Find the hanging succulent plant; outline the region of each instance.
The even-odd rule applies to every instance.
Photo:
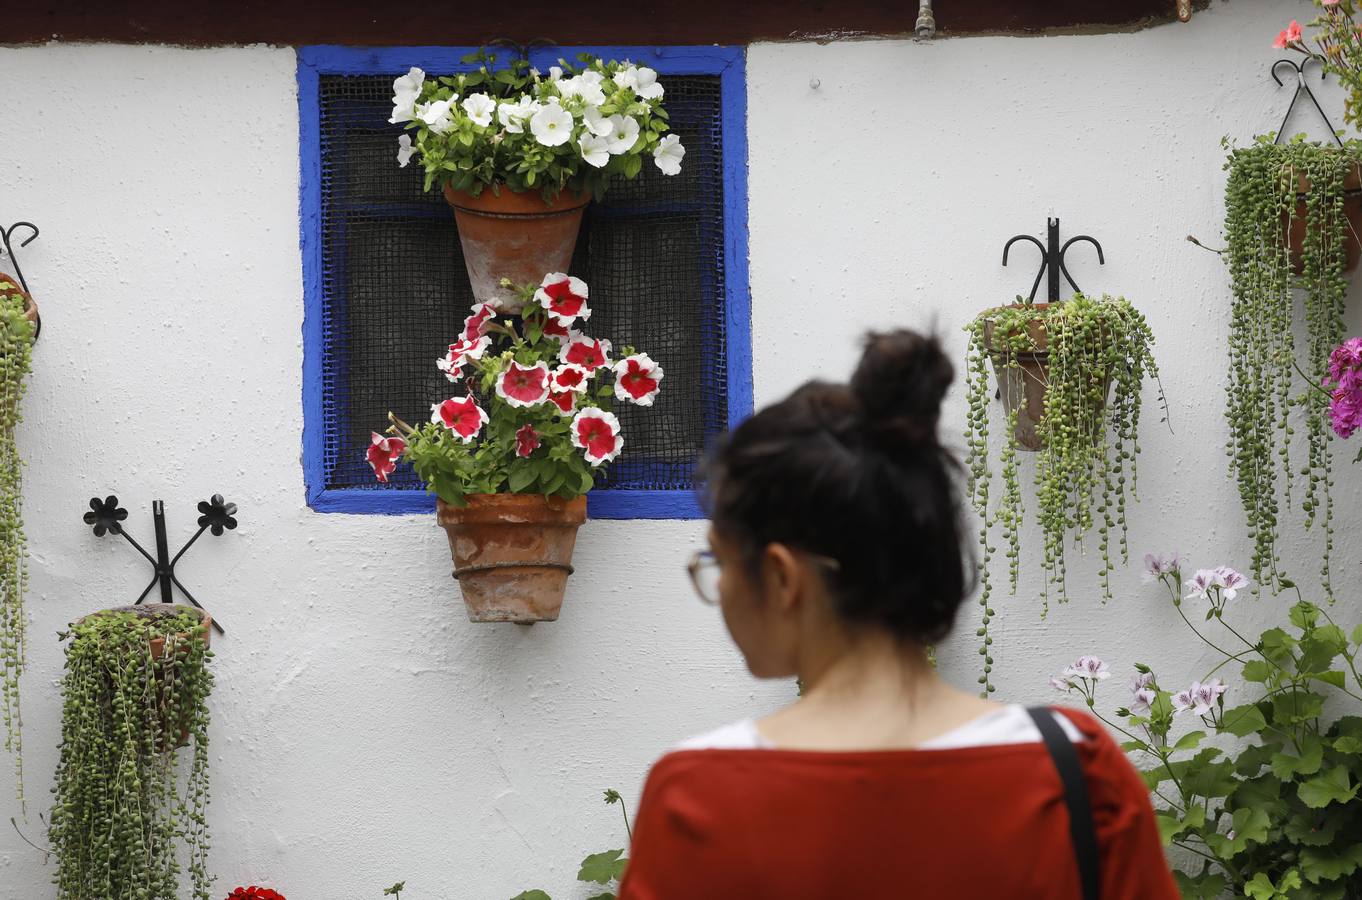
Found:
[[[1159,377],[1151,349],[1155,339],[1143,316],[1124,298],[1093,299],[1077,293],[1070,301],[1046,304],[1024,303],[986,311],[969,323],[967,465],[970,498],[980,520],[982,624],[978,631],[985,666],[979,679],[984,695],[994,690],[990,677],[993,663],[989,626],[994,614],[989,566],[995,547],[989,542],[992,528],[999,527],[1006,545],[1011,593],[1017,590],[1020,568],[1020,536],[1023,512],[1018,449],[1038,450],[1035,479],[1038,517],[1044,538],[1045,610],[1053,588],[1061,602],[1067,599],[1067,553],[1071,545],[1079,549],[1095,525],[1102,564],[1100,574],[1103,599],[1110,599],[1114,549],[1127,562],[1126,519],[1127,494],[1137,495],[1136,461],[1143,381]],[[997,460],[1002,479],[1002,496],[994,497],[990,446],[990,403],[994,390],[989,368],[994,368],[1008,421]]]
[[[25,315],[25,297],[9,280],[0,280],[0,701],[5,727],[5,747],[14,759],[16,792],[22,808],[24,803],[21,723],[19,686],[25,663],[25,618],[23,602],[26,579],[26,543],[21,513],[21,482],[22,464],[15,442],[15,429],[20,420],[21,401],[31,363],[31,348],[34,334],[33,323]]]
[[[1274,146],[1269,135],[1244,148],[1229,147],[1225,226],[1232,293],[1226,414],[1230,432],[1227,449],[1231,474],[1237,482],[1254,549],[1249,563],[1256,583],[1277,591],[1289,581],[1279,562],[1280,527],[1292,503],[1297,475],[1306,481],[1298,500],[1308,528],[1318,521],[1323,529],[1321,575],[1324,594],[1333,599],[1329,562],[1333,547],[1332,465],[1328,419],[1320,405],[1306,402],[1306,392],[1292,382],[1298,369],[1315,386],[1326,375],[1329,353],[1344,337],[1343,318],[1350,248],[1358,243],[1347,213],[1358,195],[1362,142],[1328,147],[1301,139]],[[1307,341],[1299,354],[1293,335],[1295,291],[1303,293]],[[1291,443],[1300,420],[1292,415],[1295,406],[1303,406],[1305,457],[1293,464]]]

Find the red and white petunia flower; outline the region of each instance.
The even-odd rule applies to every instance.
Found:
[[[558,353],[560,362],[580,366],[592,372],[601,367],[609,365],[610,342],[605,339],[593,339],[578,333],[573,333]]]
[[[463,338],[454,343],[449,345],[446,357],[437,361],[436,366],[443,372],[449,381],[458,381],[462,376],[462,367],[470,361],[481,359],[491,342],[489,337],[484,336],[473,339]]]
[[[544,336],[555,338],[562,344],[567,342],[571,338],[572,333],[568,326],[559,320],[550,317],[544,324],[542,332]]]
[[[526,367],[512,360],[505,371],[497,378],[496,391],[511,407],[528,407],[545,401],[548,397],[550,389],[549,380],[550,374],[547,364],[541,361],[532,366]]]
[[[638,353],[620,361],[612,367],[616,377],[615,395],[629,400],[640,406],[651,406],[660,389],[660,383],[664,375],[663,369],[645,353]]]
[[[371,435],[371,444],[366,451],[366,459],[373,469],[377,480],[381,483],[388,483],[388,477],[395,469],[397,459],[405,452],[407,445],[404,439],[398,436],[386,437],[374,431]]]
[[[592,374],[584,367],[569,363],[565,363],[553,370],[551,378],[551,387],[554,392],[566,392],[583,393],[587,390]]]
[[[527,423],[518,430],[515,435],[516,443],[516,456],[521,457],[529,457],[533,451],[539,447],[541,443],[539,435],[531,423]]]
[[[550,316],[565,325],[570,325],[576,318],[589,319],[591,311],[587,305],[588,289],[586,284],[579,279],[562,273],[550,273],[544,277],[541,287],[535,293],[534,298],[548,312]]]
[[[474,439],[488,421],[488,416],[485,410],[478,406],[472,394],[462,399],[452,398],[432,406],[432,422],[443,426],[466,444]]]
[[[551,390],[548,401],[554,405],[562,415],[569,416],[573,414],[575,410],[578,397],[576,393],[569,391],[560,392]]]
[[[472,307],[472,315],[464,319],[464,330],[461,336],[462,340],[469,341],[475,341],[487,333],[487,326],[495,317],[497,311],[495,306],[490,303],[480,303]]]
[[[598,408],[586,408],[577,413],[570,426],[572,445],[584,450],[584,458],[594,467],[615,459],[622,449],[623,441],[618,420],[614,414]]]

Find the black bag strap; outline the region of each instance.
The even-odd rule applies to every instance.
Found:
[[[1060,777],[1069,814],[1071,838],[1079,872],[1083,900],[1100,900],[1100,865],[1098,844],[1084,775],[1076,750],[1064,730],[1055,719],[1055,712],[1050,707],[1034,707],[1027,710],[1039,730]]]

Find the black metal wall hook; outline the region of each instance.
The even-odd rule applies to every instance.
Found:
[[[1096,239],[1087,235],[1073,236],[1060,247],[1059,242],[1059,219],[1047,217],[1047,244],[1030,235],[1017,235],[1008,240],[1004,248],[1002,264],[1007,266],[1009,250],[1014,243],[1025,240],[1033,243],[1041,250],[1042,262],[1028,297],[1028,303],[1033,302],[1042,277],[1048,273],[1047,294],[1048,303],[1060,302],[1059,292],[1060,286],[1059,276],[1061,272],[1075,292],[1082,293],[1068,271],[1064,261],[1066,252],[1074,243],[1084,241],[1091,243],[1096,248],[1099,264],[1105,264],[1102,247]]]
[[[516,51],[518,59],[528,62],[532,50],[537,47],[551,47],[558,46],[556,41],[544,38],[535,39],[523,44],[506,37],[499,37],[486,41],[487,48],[497,47],[504,47]]]
[[[0,239],[3,243],[4,255],[8,256],[13,264],[16,276],[19,280],[20,288],[29,293],[29,289],[17,259],[12,241],[15,230],[22,226],[30,229],[31,234],[17,246],[25,247],[39,235],[39,228],[32,223],[25,221],[19,221],[7,228],[0,227]]]
[[[156,543],[156,557],[150,554],[125,531],[122,524],[128,518],[128,511],[120,506],[116,496],[111,495],[102,500],[96,496],[89,501],[90,511],[84,514],[83,521],[92,527],[95,535],[101,537],[108,533],[121,535],[153,565],[154,577],[134,603],[141,604],[151,590],[160,583],[161,603],[173,603],[171,585],[177,586],[194,607],[203,608],[177,578],[174,571],[175,566],[185,553],[207,529],[215,536],[236,528],[237,505],[225,501],[221,495],[216,494],[209,500],[198,503],[198,530],[173,558],[169,557],[163,500],[155,500],[152,505]],[[211,622],[220,634],[226,633],[215,615]]]
[[[1273,143],[1275,144],[1281,141],[1287,122],[1302,91],[1307,95],[1319,113],[1334,140],[1342,147],[1343,143],[1317,99],[1308,86],[1304,69],[1309,62],[1315,61],[1313,57],[1307,57],[1299,62],[1289,58],[1282,58],[1271,65],[1270,72],[1278,86],[1284,86],[1284,83],[1277,73],[1277,68],[1284,64],[1294,71],[1296,78],[1296,88]],[[1322,82],[1327,73],[1321,68],[1320,76]]]

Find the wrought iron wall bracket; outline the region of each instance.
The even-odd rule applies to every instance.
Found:
[[[7,228],[0,226],[0,242],[3,246],[3,255],[9,258],[20,288],[25,292],[32,295],[18,261],[13,240],[15,231],[21,227],[29,229],[30,233],[23,241],[18,244],[19,248],[25,247],[39,235],[39,229],[35,224],[25,221],[15,223]],[[35,314],[34,331],[33,338],[36,342],[41,330],[42,324],[40,312]]]
[[[83,521],[92,527],[95,536],[101,537],[108,533],[121,535],[152,565],[154,574],[151,581],[134,603],[141,604],[154,587],[160,586],[161,603],[173,603],[172,585],[178,588],[194,607],[203,608],[176,576],[175,566],[188,550],[206,530],[220,537],[226,530],[236,529],[237,505],[226,502],[221,495],[214,494],[210,500],[198,503],[198,530],[172,559],[169,555],[163,500],[155,500],[152,505],[156,546],[155,558],[125,531],[122,524],[128,518],[128,511],[120,506],[116,496],[110,495],[102,500],[96,496],[89,501],[90,511],[84,514]],[[215,615],[211,622],[220,634],[226,634]]]
[[[1047,300],[1052,303],[1060,302],[1060,276],[1061,272],[1075,292],[1082,293],[1065,266],[1065,253],[1075,242],[1087,241],[1095,247],[1100,265],[1105,263],[1102,247],[1095,238],[1085,235],[1073,236],[1061,246],[1059,242],[1059,220],[1051,216],[1047,221],[1047,242],[1043,243],[1032,235],[1016,235],[1006,242],[1003,253],[1002,264],[1006,267],[1011,246],[1018,241],[1029,241],[1041,249],[1042,261],[1029,295],[1027,303],[1033,303],[1042,278],[1048,274],[1047,289]]]

